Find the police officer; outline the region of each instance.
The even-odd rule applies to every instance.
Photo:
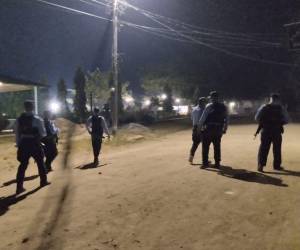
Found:
[[[110,108],[109,103],[105,103],[103,106],[102,111],[102,115],[107,123],[108,127],[111,127],[112,123],[111,112]]]
[[[56,126],[53,120],[53,116],[50,111],[46,110],[43,117],[44,119],[44,124],[46,131],[46,137],[44,137],[42,141],[44,145],[44,150],[46,159],[45,161],[45,165],[47,172],[48,172],[52,171],[52,167],[51,165],[53,161],[56,157],[58,153],[57,147],[59,130]]]
[[[197,106],[193,108],[193,110],[191,114],[192,124],[193,124],[192,137],[193,144],[190,150],[189,162],[192,164],[193,162],[194,156],[197,149],[202,140],[202,131],[199,131],[198,129],[198,125],[201,117],[205,108],[207,101],[205,97],[201,97],[198,101],[198,105]]]
[[[210,98],[211,102],[206,107],[200,119],[199,125],[199,129],[203,130],[202,149],[202,162],[203,160],[202,168],[207,168],[209,165],[208,157],[210,144],[213,143],[214,149],[214,153],[215,167],[220,169],[221,153],[221,141],[222,135],[226,133],[228,125],[228,113],[227,108],[224,104],[219,101],[219,95],[216,91],[210,92]]]
[[[110,137],[109,131],[108,129],[105,120],[101,115],[100,117],[100,111],[98,108],[94,108],[93,113],[93,115],[88,118],[86,125],[88,131],[91,135],[92,144],[94,156],[94,164],[96,167],[99,163],[99,156],[101,149],[102,141],[104,131],[108,136],[109,139]]]
[[[15,126],[16,142],[18,149],[17,154],[17,158],[20,163],[18,170],[16,179],[17,185],[16,194],[19,194],[25,191],[23,185],[26,169],[27,169],[30,157],[33,157],[38,166],[38,170],[40,178],[40,188],[50,184],[47,180],[46,170],[43,159],[44,155],[41,143],[41,139],[46,136],[46,134],[43,122],[40,118],[33,113],[34,107],[34,103],[31,101],[25,101],[24,106],[25,112],[23,113],[17,118]]]
[[[282,135],[284,131],[283,126],[289,122],[288,114],[285,108],[281,105],[280,96],[279,94],[271,94],[269,103],[261,106],[258,110],[255,119],[259,124],[262,130],[261,135],[261,143],[259,148],[258,157],[258,171],[262,172],[264,167],[266,166],[268,154],[270,149],[271,144],[273,144],[273,153],[274,157],[273,168],[276,170],[282,170],[281,163],[282,163],[281,152],[282,139]]]

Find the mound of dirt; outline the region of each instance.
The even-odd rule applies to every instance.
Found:
[[[140,124],[135,123],[131,123],[127,125],[126,125],[121,128],[122,132],[124,132],[132,134],[146,134],[151,133],[151,130],[147,127]]]
[[[71,129],[75,130],[72,132],[73,136],[75,136],[82,135],[86,133],[86,129],[84,124],[76,124],[71,121],[64,118],[57,118],[55,122],[56,126],[59,128],[60,132],[60,137],[63,138],[64,138],[67,133],[68,133],[70,129]]]

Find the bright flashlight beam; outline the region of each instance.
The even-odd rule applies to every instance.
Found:
[[[61,107],[59,102],[55,101],[51,101],[49,105],[49,108],[52,113],[58,113],[60,111]]]

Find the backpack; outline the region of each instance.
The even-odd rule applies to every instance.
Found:
[[[104,119],[100,116],[97,116],[93,115],[92,118],[92,133],[93,135],[97,135],[102,136],[103,134],[102,119]]]

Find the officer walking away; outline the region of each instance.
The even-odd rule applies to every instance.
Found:
[[[216,91],[210,92],[210,98],[211,102],[206,107],[200,119],[199,125],[199,129],[203,130],[202,149],[202,162],[203,160],[202,168],[207,168],[209,165],[208,157],[210,144],[213,143],[214,149],[214,153],[215,167],[219,169],[221,160],[221,141],[222,135],[226,133],[228,125],[228,113],[227,108],[224,103],[219,102],[219,95]]]
[[[107,123],[108,127],[111,127],[112,123],[111,112],[110,108],[109,103],[105,103],[103,106],[102,113],[102,115]]]
[[[53,161],[56,157],[58,153],[57,147],[59,130],[56,126],[53,120],[53,116],[51,112],[47,110],[45,111],[44,112],[44,124],[46,131],[47,136],[43,138],[42,141],[44,145],[44,151],[46,159],[45,161],[45,165],[47,172],[51,172],[52,171],[52,167],[51,165]]]
[[[202,131],[198,130],[198,126],[199,122],[204,110],[207,103],[207,101],[205,97],[201,97],[198,101],[198,105],[197,106],[193,108],[193,110],[191,114],[192,124],[193,124],[192,137],[193,144],[190,150],[189,162],[192,164],[193,162],[194,156],[197,149],[202,140]]]
[[[271,94],[269,103],[261,106],[258,110],[255,119],[259,124],[259,127],[261,127],[261,143],[259,148],[258,157],[258,171],[263,172],[263,168],[266,166],[268,154],[270,149],[271,144],[273,144],[273,156],[274,154],[273,168],[276,170],[284,170],[281,166],[282,160],[281,154],[282,136],[284,130],[283,126],[287,124],[289,120],[287,110],[283,107],[281,103],[279,94]]]
[[[38,166],[38,170],[40,178],[40,188],[50,184],[47,180],[46,170],[43,162],[44,155],[41,143],[41,139],[46,136],[46,134],[43,122],[40,118],[33,113],[34,107],[34,103],[31,101],[25,101],[24,106],[25,112],[23,113],[17,118],[15,126],[16,142],[18,148],[17,153],[17,158],[20,163],[18,170],[16,179],[17,185],[16,193],[17,195],[25,191],[23,184],[26,170],[28,166],[30,157],[33,157]]]
[[[94,164],[96,167],[99,163],[99,156],[101,149],[102,141],[104,131],[108,136],[109,139],[110,137],[109,130],[108,130],[104,117],[100,116],[100,111],[98,108],[94,108],[93,113],[93,115],[88,118],[86,125],[88,131],[91,135],[92,144],[94,156]]]

